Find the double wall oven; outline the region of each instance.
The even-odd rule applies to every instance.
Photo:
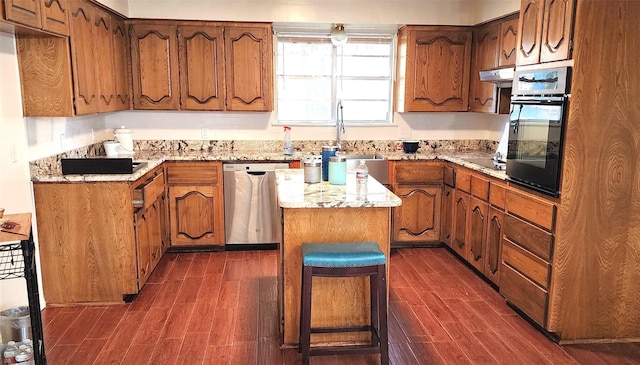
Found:
[[[510,180],[516,183],[555,197],[559,196],[563,135],[569,99],[571,69],[567,67],[521,71],[516,71],[514,77],[511,102],[508,145],[506,170]]]

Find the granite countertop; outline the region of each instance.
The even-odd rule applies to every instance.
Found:
[[[75,175],[62,175],[59,165],[59,161],[51,163],[47,168],[36,169],[32,167],[31,178],[32,182],[133,182],[165,161],[298,161],[316,153],[297,152],[290,156],[286,156],[280,153],[258,151],[166,151],[143,150],[135,152],[134,161],[147,162],[145,167],[132,174],[97,174]],[[427,152],[409,154],[401,152],[382,152],[376,154],[390,161],[421,161],[438,159],[455,163],[473,170],[478,171],[499,179],[507,180],[506,172],[492,169],[464,160],[476,158],[490,158],[491,154],[484,152],[455,152],[451,151],[435,153]],[[351,151],[345,154],[359,154],[359,151]]]
[[[276,170],[276,181],[279,205],[283,208],[340,208],[355,207],[359,208],[380,207],[393,207],[401,205],[401,199],[395,195],[372,177],[368,179],[366,199],[358,199],[356,192],[356,180],[355,173],[347,173],[346,180],[346,185],[333,185],[326,181],[312,184],[304,183],[304,169],[290,169],[288,170]]]

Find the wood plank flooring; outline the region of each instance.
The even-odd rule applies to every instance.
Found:
[[[276,278],[276,251],[246,251],[205,253],[165,254],[137,299],[133,303],[105,306],[48,307],[43,312],[44,336],[48,364],[222,364],[255,365],[300,364],[300,356],[295,349],[280,349],[278,332]],[[391,364],[398,365],[442,364],[622,364],[640,364],[640,344],[607,344],[559,346],[549,340],[507,306],[501,296],[444,248],[392,249],[390,275],[389,332]],[[312,357],[312,364],[379,364],[378,355]]]

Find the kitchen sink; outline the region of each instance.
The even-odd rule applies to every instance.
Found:
[[[486,157],[488,158],[463,158],[463,160],[478,165],[492,169],[497,170],[505,170],[505,163],[496,161],[494,159],[490,158]]]
[[[343,155],[346,159],[346,167],[348,172],[355,171],[360,162],[360,160],[364,160],[366,164],[369,171],[369,175],[376,179],[376,180],[382,184],[388,184],[389,180],[388,175],[388,161],[383,156],[379,155],[371,154],[373,155]]]

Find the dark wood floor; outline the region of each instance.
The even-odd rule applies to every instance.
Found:
[[[134,303],[108,306],[48,307],[43,312],[45,342],[48,364],[233,364],[248,365],[300,364],[300,357],[295,349],[280,350],[277,324],[276,287],[276,251],[256,251],[252,252],[235,252],[166,254]],[[433,364],[640,364],[640,344],[605,344],[570,346],[558,346],[538,332],[507,305],[499,294],[444,249],[394,249],[391,256],[389,320],[390,356],[393,365]],[[364,356],[312,357],[312,364],[378,364],[378,356]]]

